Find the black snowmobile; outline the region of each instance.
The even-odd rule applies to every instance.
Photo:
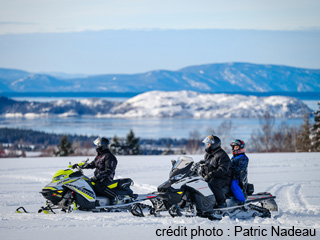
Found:
[[[216,203],[215,197],[207,182],[205,182],[200,173],[201,169],[200,163],[194,163],[192,157],[180,156],[177,161],[173,161],[173,165],[169,177],[169,179],[158,187],[157,198],[151,199],[154,209],[152,209],[151,213],[156,216],[160,216],[160,212],[168,212],[172,217],[181,216],[198,216],[208,218],[212,220],[219,220],[226,216],[233,218],[245,219],[257,216],[264,218],[271,217],[270,211],[276,211],[279,210],[272,194],[266,192],[254,194],[253,184],[246,184],[246,203],[241,205],[239,203],[230,193],[230,189],[225,189],[226,196],[228,196],[227,203],[227,207],[218,209],[214,208]],[[134,216],[143,216],[143,208],[139,209],[139,204],[135,204],[131,210]]]
[[[134,183],[130,178],[118,179],[111,182],[107,187],[117,194],[118,199],[118,203],[114,205],[110,205],[110,201],[108,197],[96,195],[93,189],[94,182],[91,182],[89,178],[84,175],[81,166],[85,164],[88,160],[78,164],[75,168],[77,171],[72,170],[71,162],[68,169],[64,170],[60,170],[55,173],[51,182],[42,189],[41,193],[46,200],[46,206],[40,208],[38,213],[54,213],[57,209],[63,212],[71,212],[77,209],[80,210],[97,212],[104,211],[129,211],[134,203],[140,203],[140,208],[145,208],[150,209],[150,206],[141,203],[142,202],[156,197],[156,194],[144,194],[142,195],[134,194],[130,187]],[[27,212],[24,207],[19,207],[16,212]]]

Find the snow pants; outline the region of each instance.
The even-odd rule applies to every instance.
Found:
[[[223,189],[228,183],[225,179],[213,178],[208,183],[211,189],[215,196],[217,203],[220,204],[225,203],[226,199],[225,194],[223,191]]]
[[[106,179],[107,180],[105,180],[101,182],[97,181],[94,186],[94,188],[95,192],[99,195],[105,196],[109,198],[111,202],[111,204],[115,201],[117,200],[117,194],[112,191],[112,190],[107,187],[110,182],[110,181]]]
[[[232,180],[231,185],[231,190],[234,195],[238,201],[243,202],[243,203],[247,201],[246,200],[243,192],[239,185],[239,180]]]

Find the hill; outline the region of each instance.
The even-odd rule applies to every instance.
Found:
[[[88,115],[100,118],[112,118],[116,117],[123,118],[209,118],[259,118],[263,116],[268,112],[274,118],[301,117],[306,113],[312,112],[303,102],[295,98],[280,96],[261,97],[232,94],[215,94],[201,93],[190,91],[177,91],[173,92],[155,91],[150,91],[136,96],[123,102],[115,102],[99,99],[63,100],[48,102],[39,102],[17,101],[4,97],[0,97],[0,116],[7,117],[29,117],[29,118],[54,116],[58,117],[79,116]]]
[[[211,64],[187,67],[176,71],[159,70],[136,74],[115,74],[95,75],[77,78],[68,77],[64,78],[54,75],[30,73],[18,70],[0,68],[0,92],[134,92],[139,93],[153,90],[170,91],[177,91],[184,90],[215,93],[218,92],[320,92],[320,69],[316,70],[274,65],[264,65],[245,63],[225,63],[221,64]]]

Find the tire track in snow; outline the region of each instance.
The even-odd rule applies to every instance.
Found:
[[[277,188],[275,187],[279,184],[277,183],[276,183],[271,186],[267,188],[266,187],[266,192],[270,192],[271,194],[275,195],[276,190],[272,190],[275,189]]]
[[[276,200],[279,207],[279,214],[273,218],[280,223],[283,223],[301,224],[301,218],[316,219],[320,216],[317,210],[311,208],[307,201],[303,196],[302,191],[304,184],[287,183],[289,184],[278,184],[272,188],[277,189],[275,191],[277,198]],[[304,223],[307,227],[313,224],[312,220],[309,220]]]

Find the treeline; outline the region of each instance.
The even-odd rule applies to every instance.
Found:
[[[39,131],[11,128],[0,128],[0,157],[9,157],[26,156],[25,152],[33,151],[34,152],[40,152],[40,156],[51,156],[84,155],[94,155],[95,153],[93,142],[98,136],[72,135],[47,133]],[[111,140],[110,148],[116,155],[155,155],[166,154],[183,153],[181,149],[187,144],[188,139],[175,139],[171,138],[149,139],[142,139],[135,136],[134,132],[131,129],[125,138],[114,136],[115,137],[106,136]]]
[[[275,126],[275,120],[267,112],[260,120],[260,128],[252,133],[250,139],[246,142],[248,152],[303,152],[320,151],[320,101],[319,104],[319,110],[314,113],[314,121],[311,125],[310,116],[306,114],[301,125],[297,126],[296,125],[290,126],[284,122],[278,126]],[[26,156],[25,151],[36,151],[41,152],[41,156],[51,156],[55,155],[59,156],[74,155],[94,155],[95,151],[92,143],[98,136],[52,134],[43,132],[30,130],[9,128],[0,128],[0,157],[7,157]],[[188,139],[174,139],[170,138],[152,139],[141,139],[135,136],[134,132],[130,130],[126,137],[106,136],[111,140],[110,149],[117,155],[148,155],[171,154],[204,154],[204,147],[201,141],[203,137],[197,130],[190,132]],[[230,153],[230,148],[229,143],[234,137],[232,131],[234,123],[230,120],[226,120],[219,126],[215,129],[207,129],[206,133],[218,135],[222,141],[222,146],[226,151]],[[236,137],[241,139],[241,135]]]
[[[320,140],[319,135],[320,131],[319,124],[319,115],[315,117],[315,122],[313,125],[310,123],[310,119],[308,115],[305,116],[301,125],[297,126],[296,125],[290,126],[284,122],[276,127],[274,123],[276,121],[269,114],[265,114],[263,118],[260,119],[260,129],[252,133],[250,139],[248,143],[250,146],[250,151],[255,152],[316,152],[320,151]]]
[[[48,133],[44,132],[25,129],[9,128],[0,128],[0,141],[3,145],[7,146],[11,146],[15,149],[33,150],[38,151],[43,149],[51,145],[57,145],[65,134],[60,134]],[[98,137],[95,136],[71,135],[67,135],[68,139],[72,142],[81,142],[85,145],[85,142],[91,142]]]

